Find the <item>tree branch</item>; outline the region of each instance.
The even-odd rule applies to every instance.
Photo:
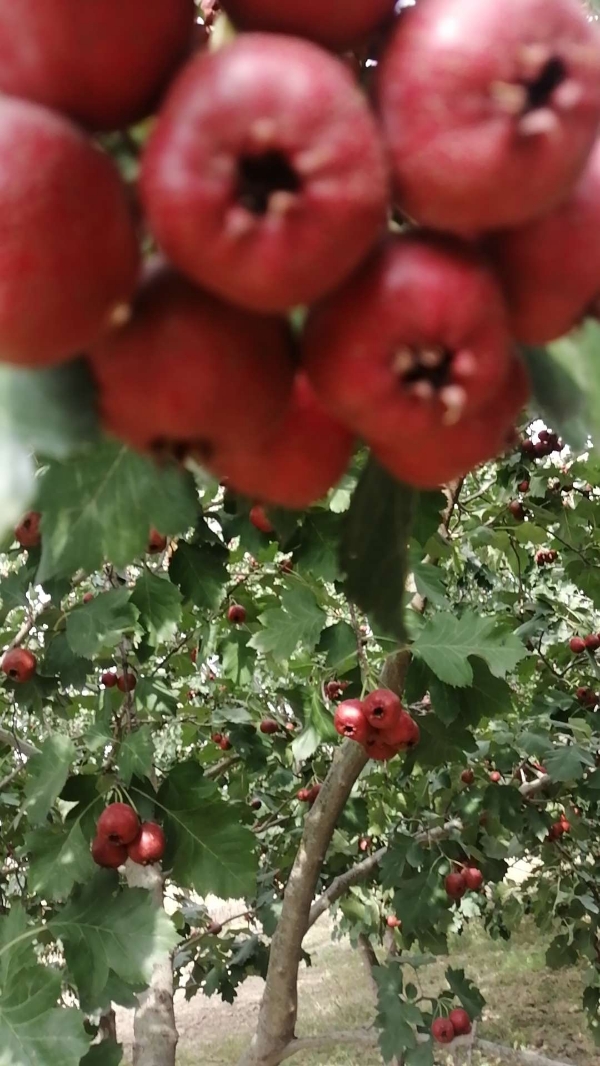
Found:
[[[533,781],[525,783],[519,787],[519,791],[522,796],[527,797],[531,795],[534,795],[543,790],[547,787],[553,784],[551,777],[547,774],[542,774],[540,777]]]
[[[12,748],[20,754],[28,758],[39,753],[37,748],[27,741],[21,739],[6,729],[0,728],[0,742]]]

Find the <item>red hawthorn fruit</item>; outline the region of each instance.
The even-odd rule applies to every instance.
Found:
[[[17,647],[9,650],[5,653],[0,664],[0,668],[10,679],[16,683],[23,683],[32,679],[36,672],[37,664],[37,660],[35,655],[27,649]]]
[[[190,654],[189,652],[191,662],[195,665],[197,664],[198,653],[198,649],[199,648],[195,647],[191,649],[190,650]]]
[[[280,564],[280,572],[287,575],[293,573],[294,567],[292,559],[284,559]]]
[[[301,802],[308,802],[310,795],[310,789],[306,788],[300,788],[296,794],[296,798]]]
[[[217,732],[212,734],[210,740],[211,738],[211,741],[218,745],[220,744],[223,739],[223,735],[222,734]]]
[[[212,468],[220,480],[243,495],[287,508],[303,510],[323,497],[340,480],[348,465],[353,450],[354,440],[351,432],[336,421],[324,410],[305,374],[299,373],[296,377],[290,401],[283,413],[281,421],[275,426],[271,437],[254,450],[241,438],[234,439],[228,453],[222,453]]]
[[[109,805],[102,812],[97,823],[97,837],[105,839],[114,844],[128,846],[136,839],[140,830],[140,823],[136,811],[128,804],[117,802]]]
[[[147,865],[159,862],[163,857],[166,845],[165,835],[161,827],[153,822],[145,822],[141,824],[137,838],[129,845],[127,850],[129,859],[140,865]]]
[[[523,522],[525,519],[525,510],[522,503],[517,500],[511,500],[507,506],[507,508],[510,513],[517,522]]]
[[[368,733],[366,743],[364,744],[365,750],[369,758],[375,761],[387,762],[394,758],[398,753],[399,749],[386,742],[383,734],[381,730],[371,728]]]
[[[463,876],[468,890],[473,891],[479,891],[483,884],[483,875],[480,870],[474,867],[466,867],[462,872],[462,876]]]
[[[393,929],[397,929],[402,927],[402,921],[397,916],[393,915],[389,915],[386,920],[386,924],[388,928]]]
[[[99,866],[105,868],[116,869],[123,865],[127,858],[127,849],[124,845],[111,842],[111,840],[105,837],[96,836],[92,843],[91,852],[93,861]]]
[[[223,928],[222,924],[215,920],[211,920],[208,925],[206,931],[208,935],[212,935],[217,936],[222,932]]]
[[[252,810],[257,810],[261,808],[262,802],[260,798],[256,797],[250,801],[250,806]]]
[[[463,897],[467,890],[467,885],[463,873],[455,872],[447,875],[444,883],[446,892],[449,897],[456,900],[457,900]]]
[[[372,845],[372,839],[369,837],[361,837],[358,844],[359,850],[363,853],[369,851]]]
[[[319,0],[288,0],[284,3],[279,0],[224,0],[222,6],[236,24],[243,30],[274,32],[309,38],[327,47],[342,51],[348,50],[371,34],[393,15],[395,0],[344,0],[344,4],[336,3],[324,4]]]
[[[22,548],[29,549],[38,546],[41,542],[41,534],[40,529],[41,513],[31,511],[26,514],[21,522],[16,528],[14,532],[15,539]]]
[[[548,834],[547,841],[554,841],[560,838],[566,831],[561,821],[557,821],[551,825]]]
[[[149,272],[137,296],[132,322],[103,339],[91,352],[92,367],[100,390],[100,407],[105,428],[131,446],[163,458],[166,453],[182,460],[189,453],[211,462],[236,439],[241,438],[249,445],[265,438],[281,414],[291,390],[293,378],[291,335],[287,323],[279,318],[256,315],[229,306],[193,286],[160,263]]]
[[[573,654],[580,654],[584,652],[586,648],[585,640],[581,638],[576,636],[569,641],[569,645],[570,649]]]
[[[223,751],[228,751],[232,749],[232,742],[227,736],[223,736],[219,743],[219,748]]]
[[[329,700],[336,700],[342,693],[342,688],[341,683],[335,680],[331,680],[325,684],[324,688],[325,694]]]
[[[117,686],[120,691],[124,693],[130,692],[134,690],[137,684],[137,677],[133,672],[128,670],[127,672],[118,674],[117,679]]]
[[[267,515],[264,507],[259,504],[255,504],[251,509],[249,515],[249,519],[252,525],[261,532],[268,535],[274,532],[274,528]]]
[[[61,362],[96,341],[102,333],[127,317],[128,307],[138,276],[139,252],[125,189],[113,161],[66,119],[38,105],[1,95],[0,100],[0,152],[5,161],[0,182],[0,210],[5,221],[0,239],[0,347],[3,361],[36,368]]]
[[[391,237],[346,283],[310,311],[303,337],[303,362],[317,392],[330,411],[367,440],[389,446],[399,438],[414,444],[414,437],[457,426],[498,396],[511,367],[511,343],[501,289],[477,249],[451,237],[423,233]]]
[[[82,600],[83,604],[87,604],[93,601],[95,597],[94,593],[92,591],[88,591],[83,595]]]
[[[394,748],[398,751],[407,750],[416,746],[420,740],[420,730],[416,721],[406,712],[402,710],[398,719],[395,723],[380,730],[381,739],[387,744]]]
[[[441,425],[431,430],[418,444],[413,440],[396,439],[388,446],[373,445],[372,453],[390,473],[401,481],[420,489],[432,489],[468,472],[483,462],[499,455],[508,445],[516,419],[529,397],[529,383],[526,371],[521,359],[515,354],[509,378],[490,406],[453,426]]]
[[[489,774],[489,779],[491,783],[498,783],[502,781],[502,775],[499,771],[495,770]]]
[[[448,1019],[453,1027],[456,1036],[467,1035],[471,1032],[472,1026],[471,1020],[467,1012],[462,1008],[456,1008],[451,1011]]]
[[[585,170],[568,198],[552,211],[522,227],[493,235],[486,244],[503,285],[508,304],[510,324],[516,339],[527,344],[544,344],[566,334],[594,309],[597,314],[600,291],[600,242],[589,238],[600,229],[600,140],[593,149]]]
[[[363,95],[343,63],[314,45],[295,38],[264,34],[241,35],[225,48],[193,58],[176,81],[159,116],[142,161],[141,192],[152,230],[170,260],[192,279],[234,304],[265,312],[280,312],[311,302],[340,283],[362,259],[382,231],[386,220],[388,193],[387,167],[376,124]]]
[[[337,732],[342,736],[364,745],[367,740],[369,732],[369,724],[364,712],[364,704],[358,699],[349,699],[339,704],[336,709],[334,717],[334,726]]]
[[[147,549],[148,554],[159,554],[166,550],[167,544],[167,537],[162,535],[156,529],[151,529]]]
[[[266,735],[272,735],[278,732],[280,728],[279,724],[276,720],[272,719],[265,719],[260,722],[259,728],[260,732]]]
[[[600,637],[596,634],[590,634],[584,638],[584,641],[586,649],[592,652],[597,651],[600,647]]]
[[[125,5],[118,0],[89,0],[74,5],[68,0],[20,0],[17,13],[11,0],[0,2],[0,92],[28,99],[69,115],[82,125],[101,130],[122,129],[150,114],[177,66],[185,57],[191,44],[195,10],[193,0],[129,0]]]
[[[449,1018],[438,1017],[433,1021],[431,1029],[432,1035],[435,1041],[442,1044],[450,1044],[454,1039],[456,1034],[453,1026]]]
[[[227,617],[229,622],[236,625],[241,625],[245,623],[247,614],[245,607],[243,605],[233,604],[228,608]]]
[[[429,0],[403,12],[378,67],[378,103],[402,212],[425,226],[468,235],[519,225],[544,214],[566,198],[584,166],[594,140],[600,116],[600,83],[597,77],[600,37],[576,0],[478,0]]]
[[[310,805],[312,806],[318,797],[320,793],[322,785],[318,783],[314,785],[308,791],[308,796],[307,798]]]
[[[571,829],[571,824],[568,820],[564,814],[560,817],[560,824],[564,834],[569,833]]]
[[[475,775],[473,769],[467,768],[461,772],[461,781],[468,786],[473,784],[475,779]]]
[[[362,703],[362,711],[372,729],[389,731],[397,725],[400,720],[403,708],[399,697],[389,689],[379,689],[370,693]]]
[[[523,479],[517,486],[519,492],[523,493],[527,493],[530,487],[530,483],[529,479]]]
[[[102,685],[106,688],[114,688],[117,684],[117,674],[113,671],[104,671],[101,677],[101,681]]]

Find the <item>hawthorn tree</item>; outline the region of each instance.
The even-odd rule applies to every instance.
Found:
[[[574,0],[552,0],[541,47],[530,44],[541,14],[536,0],[510,0],[510,19],[488,0],[423,0],[393,21],[393,3],[297,4],[228,0],[240,35],[210,1],[199,15],[191,0],[98,1],[76,11],[63,0],[30,1],[20,12],[0,1],[0,131],[8,177],[0,181],[0,331],[1,707],[0,1060],[8,1066],[117,1066],[123,1058],[112,1005],[135,1008],[134,1066],[172,1066],[176,1054],[175,989],[232,999],[248,974],[266,979],[257,1028],[239,1066],[275,1066],[302,1050],[377,1045],[385,1062],[431,1066],[440,1044],[505,1053],[473,1030],[485,1004],[474,974],[450,967],[438,997],[421,994],[414,973],[448,952],[448,933],[476,919],[495,937],[509,938],[527,913],[551,939],[547,966],[582,963],[582,998],[593,1034],[600,1041],[600,903],[597,844],[600,793],[599,522],[598,273],[593,238],[597,221],[598,36]],[[377,1001],[374,1026],[313,1036],[297,1033],[298,981],[307,930],[325,913],[362,954]],[[461,52],[451,80],[438,31],[449,11],[475,52]],[[240,914],[220,925],[205,907],[207,895],[242,901]],[[505,876],[516,859],[527,861],[531,874],[517,889]],[[465,95],[486,105],[459,129]],[[503,81],[507,54],[517,71]]]

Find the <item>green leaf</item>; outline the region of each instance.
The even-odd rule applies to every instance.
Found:
[[[341,546],[341,563],[346,575],[347,594],[372,620],[376,629],[403,642],[405,638],[404,621],[404,596],[407,571],[407,548],[417,497],[414,491],[397,482],[371,458],[355,491],[345,523]]]
[[[554,781],[566,781],[577,780],[582,777],[586,767],[594,766],[594,760],[581,748],[574,744],[555,749],[544,757],[545,765],[549,775]]]
[[[79,990],[88,1003],[96,1001],[106,984],[111,968],[123,980],[132,984],[149,981],[155,961],[175,947],[178,937],[174,927],[162,908],[157,908],[148,892],[142,889],[127,889],[115,891],[117,881],[113,874],[104,871],[98,873],[48,925],[51,932],[63,942],[69,967],[73,973]]]
[[[30,449],[49,457],[64,458],[83,445],[95,441],[98,436],[98,421],[96,407],[96,391],[86,360],[78,359],[49,369],[30,370],[4,364],[0,366],[0,426],[6,427]]]
[[[123,1054],[123,1050],[122,1045],[113,1042],[109,1040],[103,1040],[98,1044],[92,1045],[86,1055],[81,1060],[80,1066],[118,1066],[122,1062]]]
[[[131,590],[124,588],[110,590],[96,597],[89,603],[71,611],[67,619],[66,633],[69,646],[74,653],[84,657],[92,658],[104,648],[113,647],[122,639],[123,634],[134,629],[140,613],[131,600]]]
[[[69,737],[55,733],[44,741],[38,754],[32,756],[28,763],[28,773],[25,794],[24,810],[33,826],[42,823],[62,790],[68,777],[70,766],[75,757],[75,746]]]
[[[388,1063],[401,1056],[407,1048],[415,1047],[417,1042],[413,1026],[422,1021],[422,1015],[416,1005],[401,998],[403,987],[402,969],[398,963],[391,963],[386,966],[373,966],[372,973],[378,989],[377,1004],[378,1010],[376,1022],[380,1030],[379,1044],[383,1060]]]
[[[486,1001],[484,997],[470,979],[466,977],[464,969],[454,969],[450,967],[446,970],[446,978],[449,988],[460,1001],[472,1020],[480,1016],[485,1005]]]
[[[200,607],[215,610],[221,602],[228,577],[226,566],[228,558],[228,552],[223,546],[210,544],[194,545],[180,543],[171,560],[169,570],[170,578],[180,589],[184,599]]]
[[[0,538],[7,536],[14,528],[33,502],[36,486],[34,465],[29,448],[4,430],[0,424]]]
[[[589,321],[585,326],[543,349],[539,348],[523,348],[522,352],[525,358],[532,382],[536,408],[575,450],[582,450],[586,445],[590,430],[597,436],[600,405],[596,372],[600,333],[595,323]]]
[[[411,562],[411,568],[416,590],[422,597],[438,607],[445,608],[449,607],[449,603],[445,593],[444,575],[440,568],[414,558]]]
[[[174,467],[160,468],[145,458],[113,442],[104,441],[83,454],[67,460],[51,462],[41,480],[38,505],[43,514],[42,555],[38,577],[40,582],[54,576],[69,576],[79,568],[89,572],[97,570],[107,558],[117,566],[123,566],[145,551],[150,526],[166,534],[177,534],[194,525],[197,509],[195,493],[191,480]]]
[[[256,655],[253,649],[248,646],[249,637],[247,633],[242,630],[233,630],[228,635],[227,639],[222,642],[219,649],[222,665],[223,677],[230,679],[236,686],[247,687],[253,679],[256,660]]]
[[[117,762],[119,773],[125,785],[129,785],[134,776],[141,777],[147,776],[152,769],[154,758],[154,745],[151,727],[147,724],[126,736],[120,745]]]
[[[66,632],[60,632],[49,642],[44,658],[43,667],[45,673],[58,677],[62,686],[72,686],[83,689],[88,675],[94,670],[93,662],[74,653],[69,646]]]
[[[139,621],[146,631],[150,645],[155,647],[162,642],[171,639],[174,635],[181,617],[181,605],[182,597],[178,588],[165,576],[161,577],[145,569],[138,579],[131,597],[131,603],[139,610]]]
[[[79,821],[75,820],[72,824],[61,827],[47,827],[29,833],[24,840],[29,858],[28,884],[31,892],[55,900],[61,900],[68,897],[76,883],[85,884],[96,870],[90,852],[89,841],[84,837]]]
[[[459,719],[462,727],[475,728],[483,718],[498,720],[510,711],[512,706],[511,689],[507,682],[492,675],[484,662],[480,659],[475,658],[472,664],[473,682],[471,686],[462,688],[447,685],[435,677],[430,681],[429,690],[435,715],[447,726]]]
[[[331,713],[326,711],[317,693],[313,689],[304,704],[305,713],[304,720],[304,729],[294,740],[292,744],[292,752],[295,759],[303,761],[311,757],[318,748],[322,740],[331,742],[337,740],[337,734],[334,727]]]
[[[468,660],[470,656],[478,656],[486,661],[492,674],[497,677],[504,677],[527,653],[521,642],[511,633],[498,631],[495,619],[479,616],[469,611],[459,618],[450,613],[440,612],[431,619],[418,634],[412,646],[413,653],[423,659],[440,680],[457,687],[470,685],[473,680],[473,669]]]
[[[321,653],[325,653],[327,666],[332,670],[339,672],[345,672],[356,665],[357,655],[357,638],[351,626],[345,622],[339,622],[323,630],[317,650]]]
[[[316,646],[326,620],[326,615],[318,605],[315,596],[305,585],[283,590],[281,598],[281,607],[269,609],[258,617],[264,629],[251,638],[249,646],[263,653],[270,653],[278,661],[289,659],[301,646],[310,651]]]
[[[182,886],[194,888],[202,897],[211,893],[225,899],[245,897],[255,892],[257,867],[256,842],[252,831],[242,824],[243,810],[240,805],[222,800],[214,783],[206,779],[197,763],[190,761],[174,767],[161,788],[156,803],[164,814],[167,848],[164,867],[171,868],[174,881]]]
[[[405,1053],[404,1060],[405,1066],[433,1066],[434,1062],[433,1043],[431,1039],[427,1041],[420,1043],[414,1048],[407,1049]]]
[[[0,995],[0,1063],[4,1066],[78,1066],[89,1047],[90,1039],[84,1030],[84,1016],[79,1010],[56,1006],[60,990],[60,977],[48,968],[38,967],[18,974],[18,978],[5,987]]]

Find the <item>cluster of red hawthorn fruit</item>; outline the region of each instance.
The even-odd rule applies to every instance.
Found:
[[[569,647],[572,653],[578,655],[588,651],[594,654],[600,647],[600,634],[593,633],[583,637],[576,636],[570,639],[569,643]]]
[[[438,1017],[433,1021],[431,1029],[433,1037],[438,1043],[445,1044],[450,1044],[457,1036],[468,1035],[472,1029],[472,1025],[470,1017],[466,1010],[462,1008],[454,1008],[447,1017]]]
[[[576,697],[577,701],[588,709],[592,709],[597,705],[600,700],[600,697],[596,691],[588,686],[579,686],[576,690]]]
[[[370,758],[379,761],[387,761],[395,757],[399,752],[408,750],[416,745],[420,738],[419,726],[403,707],[398,696],[388,689],[379,689],[370,693],[364,700],[350,699],[339,704],[334,714],[334,725],[337,733],[362,745]]]
[[[447,875],[444,882],[445,891],[450,898],[454,900],[458,900],[462,898],[467,891],[480,891],[483,885],[483,874],[476,866],[464,865],[459,869],[455,870]]]
[[[128,858],[137,864],[148,865],[159,862],[164,855],[166,840],[162,829],[156,822],[141,822],[135,810],[128,804],[117,802],[107,806],[99,817],[96,828],[96,835],[92,843],[91,851],[94,862],[101,867],[116,869],[123,865]]]
[[[5,362],[36,367],[53,365],[84,351],[95,378],[105,430],[145,453],[195,459],[248,498],[300,509],[322,496],[344,471],[359,436],[394,476],[418,487],[435,487],[501,452],[530,390],[514,341],[539,344],[561,335],[596,307],[600,261],[593,240],[600,214],[600,152],[595,144],[600,118],[600,36],[577,0],[545,0],[542,18],[538,0],[431,0],[397,10],[396,0],[355,0],[327,5],[311,0],[224,0],[222,6],[240,32],[226,43],[197,34],[195,0],[92,0],[75,6],[52,0],[19,8],[0,0],[0,143],[4,160],[0,207],[7,223],[0,238],[0,351]],[[138,186],[129,189],[96,135],[118,133],[156,113],[156,123],[126,141],[140,146]],[[289,313],[298,306],[309,309],[302,326]],[[160,253],[142,265],[141,249]]]
[[[569,833],[571,829],[571,825],[564,812],[562,812],[559,819],[550,826],[547,838],[548,842],[553,842],[561,838],[565,834]]]

